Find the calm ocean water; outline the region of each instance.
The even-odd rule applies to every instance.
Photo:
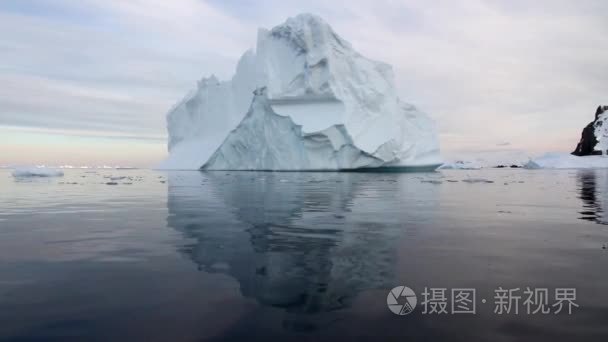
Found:
[[[171,341],[284,339],[307,340],[396,339],[400,340],[511,341],[608,340],[608,213],[608,171],[563,171],[506,169],[403,174],[225,172],[159,172],[143,170],[68,170],[62,178],[14,179],[8,170],[0,170],[0,340],[17,341],[56,340],[92,341],[121,340]],[[557,287],[577,290],[573,312],[526,313],[524,289],[548,289],[550,307]],[[410,287],[417,296],[417,305],[409,315],[394,315],[386,305],[390,290],[399,285]],[[475,313],[452,313],[452,289],[475,289]],[[447,302],[435,297],[435,303],[447,303],[447,313],[423,313],[424,289],[446,289]],[[511,300],[519,294],[518,313],[497,313],[496,289],[518,289]]]

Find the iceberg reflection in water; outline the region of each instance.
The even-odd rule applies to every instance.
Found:
[[[208,172],[204,173],[176,173],[169,176],[168,225],[195,241],[184,251],[203,271],[225,273],[239,281],[242,296],[253,298],[263,305],[285,308],[287,312],[300,314],[328,312],[345,307],[361,291],[367,289],[386,289],[394,284],[396,250],[400,237],[407,229],[407,223],[425,219],[422,213],[436,205],[437,191],[419,191],[421,183],[413,178],[411,182],[398,184],[394,175],[385,175],[380,183],[363,174],[335,173],[292,173]],[[408,206],[418,206],[420,210],[408,210]],[[383,215],[382,221],[373,216]],[[413,199],[405,204],[402,199]]]

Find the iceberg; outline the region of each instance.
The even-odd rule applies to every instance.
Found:
[[[358,53],[326,23],[319,17],[309,14],[301,14],[270,30],[259,29],[256,49],[248,51],[239,59],[234,76],[228,81],[220,81],[213,75],[199,81],[196,88],[170,110],[167,119],[169,157],[159,165],[159,169],[212,170],[228,169],[245,170],[340,170],[347,169],[436,167],[441,164],[437,134],[434,121],[410,104],[402,102],[396,94],[392,68],[387,64],[368,59]]]

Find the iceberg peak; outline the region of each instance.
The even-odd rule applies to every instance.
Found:
[[[274,38],[287,40],[302,53],[309,53],[319,48],[328,49],[332,47],[341,46],[351,49],[349,44],[333,31],[330,25],[325,22],[321,17],[308,13],[304,13],[287,19],[285,23],[277,26],[270,30],[270,35]]]

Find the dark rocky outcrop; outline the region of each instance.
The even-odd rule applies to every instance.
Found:
[[[510,166],[508,165],[498,164],[500,165],[495,166],[495,168],[521,168],[521,166],[520,165],[512,164]]]
[[[583,129],[580,140],[572,154],[577,156],[596,155],[601,154],[601,151],[595,151],[595,147],[597,143],[597,140],[595,136],[595,128],[598,121],[598,117],[606,111],[608,111],[608,106],[598,106],[595,115],[595,119],[591,122]]]

